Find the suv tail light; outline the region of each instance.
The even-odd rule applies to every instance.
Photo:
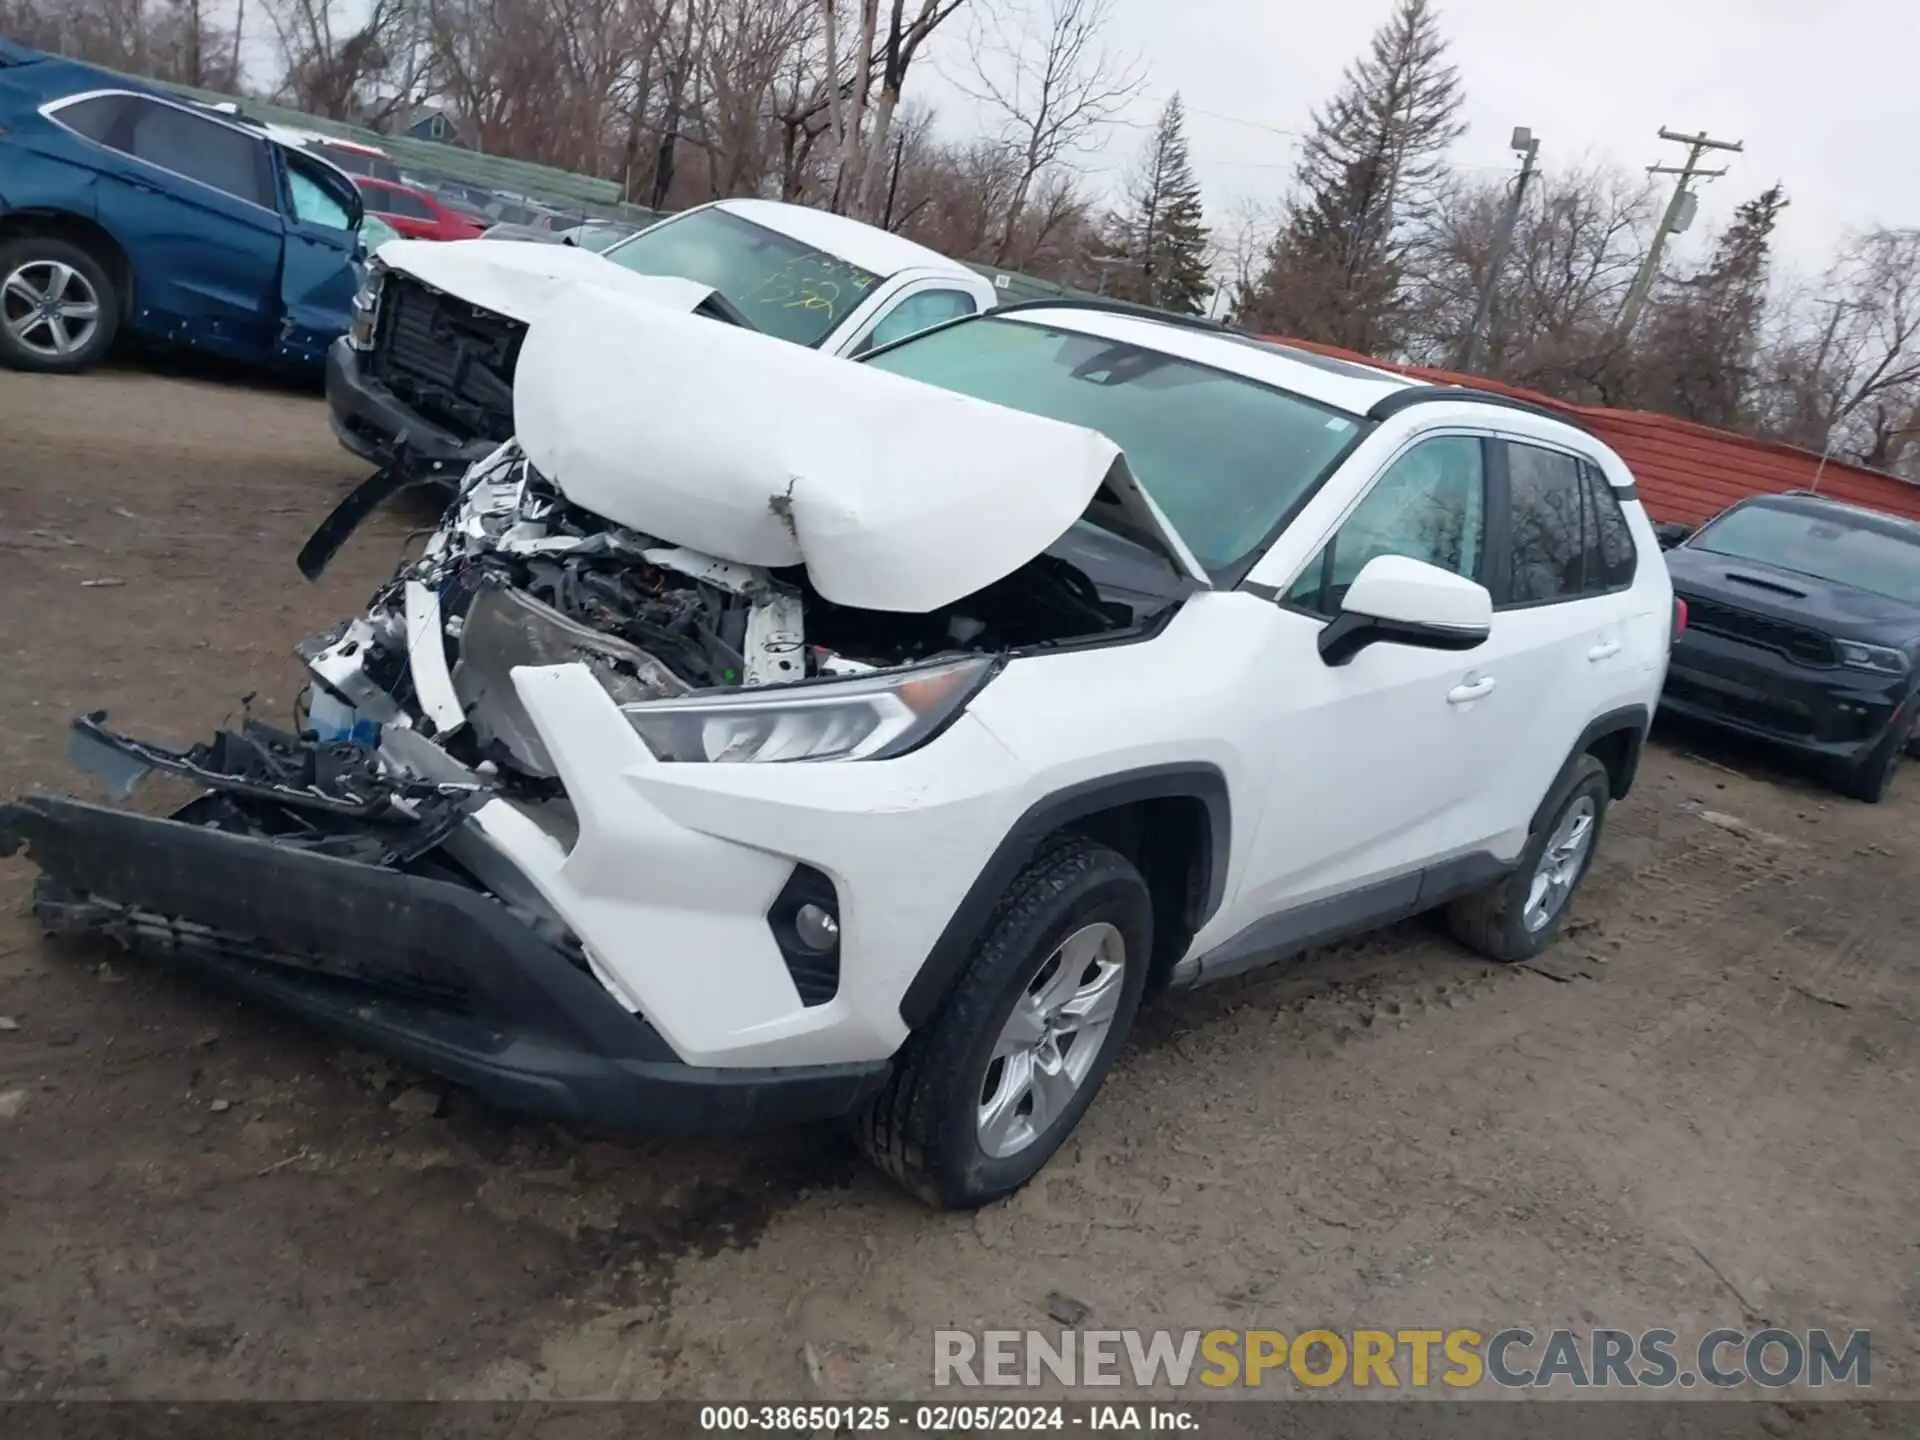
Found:
[[[1670,648],[1682,636],[1688,621],[1688,606],[1686,600],[1676,596],[1673,601],[1673,612],[1670,636]]]

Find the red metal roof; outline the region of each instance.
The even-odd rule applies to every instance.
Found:
[[[1279,343],[1360,362],[1438,384],[1467,386],[1525,400],[1560,413],[1588,429],[1615,450],[1634,473],[1640,497],[1654,519],[1698,523],[1750,494],[1813,489],[1829,497],[1920,520],[1920,486],[1878,472],[1820,456],[1793,446],[1740,435],[1678,418],[1649,412],[1575,404],[1494,380],[1427,367],[1383,361],[1331,346],[1273,336]]]

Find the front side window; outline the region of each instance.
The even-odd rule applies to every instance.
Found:
[[[1025,320],[988,316],[910,338],[862,363],[989,402],[1098,431],[1121,448],[1133,473],[1196,557],[1216,579],[1234,584],[1284,521],[1305,501],[1363,431],[1367,423],[1300,396],[1221,370],[1134,345]]]
[[[270,168],[264,142],[258,137],[160,102],[139,98],[124,113],[105,142],[146,162],[236,198],[266,208],[278,210],[273,200]]]
[[[820,344],[867,296],[880,277],[825,252],[718,209],[704,209],[664,221],[603,252],[606,258],[640,274],[684,278],[712,287],[764,333],[810,347]]]
[[[1823,511],[1751,502],[1723,514],[1690,539],[1686,548],[1764,565],[1920,606],[1920,531],[1907,537],[1895,521],[1877,523],[1838,511]]]
[[[341,230],[352,230],[354,219],[340,197],[313,177],[311,160],[292,152],[285,152],[291,214],[294,219],[301,222]]]
[[[1449,435],[1420,441],[1391,464],[1286,595],[1288,603],[1330,618],[1337,613],[1348,589],[1366,563],[1379,556],[1394,555],[1420,560],[1474,580],[1480,580],[1487,508],[1483,444],[1477,437]]]

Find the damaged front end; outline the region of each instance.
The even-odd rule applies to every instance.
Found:
[[[798,1072],[688,1064],[649,1019],[633,979],[582,942],[550,883],[580,843],[580,773],[553,753],[522,692],[526,676],[585,673],[655,760],[696,765],[887,759],[929,743],[1013,654],[1146,632],[1193,587],[1152,553],[1089,526],[965,598],[918,614],[860,609],[822,596],[804,566],[742,565],[615,524],[575,503],[511,441],[474,467],[424,550],[380,587],[365,613],[296,647],[311,677],[293,729],[249,717],[203,744],[177,751],[113,732],[99,713],[74,723],[73,759],[123,800],[150,773],[190,783],[200,793],[166,819],[49,796],[0,807],[0,856],[25,846],[42,871],[37,911],[50,930],[91,932],[191,963],[198,971],[465,1084],[507,1108],[640,1130],[725,1129],[848,1113],[883,1079],[884,1062],[810,1065]],[[301,558],[311,577],[395,481],[377,475],[321,529]],[[802,1006],[831,1001],[839,972],[830,954],[790,971]],[[830,882],[801,864],[780,895],[832,899]]]

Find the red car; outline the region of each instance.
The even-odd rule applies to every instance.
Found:
[[[383,219],[400,235],[410,238],[445,241],[478,238],[490,223],[452,207],[433,195],[414,187],[362,176],[354,176],[355,181],[363,197],[367,210]]]

